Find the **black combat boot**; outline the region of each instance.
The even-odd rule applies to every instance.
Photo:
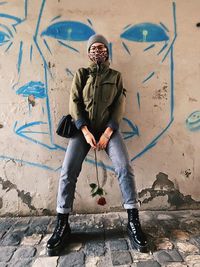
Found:
[[[52,256],[57,256],[60,252],[66,243],[67,242],[68,242],[70,237],[71,231],[68,221],[68,218],[69,214],[59,214],[58,212],[57,219],[57,223],[54,231],[53,234],[49,240],[48,240],[46,248],[47,248],[47,255]]]
[[[138,211],[137,209],[127,209],[128,216],[128,220],[127,231],[133,248],[139,251],[140,252],[148,252],[148,246],[146,237],[141,228]]]

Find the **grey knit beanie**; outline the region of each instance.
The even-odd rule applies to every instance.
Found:
[[[88,39],[87,46],[87,53],[89,50],[91,45],[97,42],[99,43],[103,43],[108,49],[109,44],[108,46],[108,42],[104,36],[99,34],[95,34],[93,35]]]

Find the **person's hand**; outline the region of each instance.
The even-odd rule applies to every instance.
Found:
[[[91,132],[88,131],[88,132],[84,134],[84,136],[86,140],[87,143],[91,145],[90,146],[94,149],[98,148],[97,147],[96,141],[94,137]]]
[[[98,150],[102,150],[106,149],[108,143],[110,138],[109,139],[109,135],[108,137],[105,133],[103,133],[100,138],[98,144],[97,142],[97,146]]]

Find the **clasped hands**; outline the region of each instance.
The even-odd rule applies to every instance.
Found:
[[[111,136],[113,132],[113,130],[109,127],[107,128],[101,136],[98,142],[98,144],[96,141],[93,135],[87,128],[87,126],[85,126],[81,129],[85,138],[87,143],[90,144],[90,145],[93,149],[102,150],[106,149],[107,146]]]

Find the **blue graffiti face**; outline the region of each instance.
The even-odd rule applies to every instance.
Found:
[[[8,77],[1,83],[5,85],[1,92],[9,90],[7,104],[10,97],[15,99],[15,104],[16,115],[12,125],[8,125],[5,130],[7,135],[16,139],[16,143],[20,143],[22,148],[17,151],[13,148],[6,154],[0,155],[1,159],[11,158],[21,162],[21,155],[23,150],[23,163],[56,171],[60,166],[59,158],[60,150],[65,150],[59,139],[55,140],[54,132],[59,115],[52,114],[52,110],[58,111],[61,116],[67,109],[70,86],[74,73],[78,67],[86,65],[87,58],[86,53],[86,43],[89,37],[100,30],[95,24],[95,18],[92,22],[89,18],[83,15],[77,21],[77,16],[69,17],[70,12],[66,11],[63,3],[54,3],[54,9],[50,1],[39,0],[36,7],[33,1],[25,0],[13,15],[12,3],[8,5],[9,1],[2,5],[0,16],[0,47],[2,55],[1,61],[5,66],[5,72],[1,77]],[[127,102],[128,110],[122,124],[123,136],[128,145],[129,153],[132,160],[140,156],[149,149],[153,147],[172,122],[173,118],[173,47],[176,36],[175,6],[173,3],[171,18],[172,24],[169,28],[162,23],[136,23],[127,26],[119,33],[117,39],[121,41],[122,64],[128,65],[128,70],[123,74],[123,67],[116,66],[122,73],[127,85],[128,93]],[[115,52],[115,43],[109,42],[110,56],[114,63],[117,56]],[[51,159],[47,165],[41,154],[41,148]],[[24,148],[28,143],[30,151],[35,151],[30,162],[28,151]],[[9,114],[9,106],[3,112]],[[127,17],[127,22],[133,19]],[[7,74],[9,65],[11,71]],[[61,91],[64,97],[60,99]],[[108,169],[113,168],[105,164]],[[92,162],[88,158],[86,162]],[[61,15],[59,10],[63,10]]]

